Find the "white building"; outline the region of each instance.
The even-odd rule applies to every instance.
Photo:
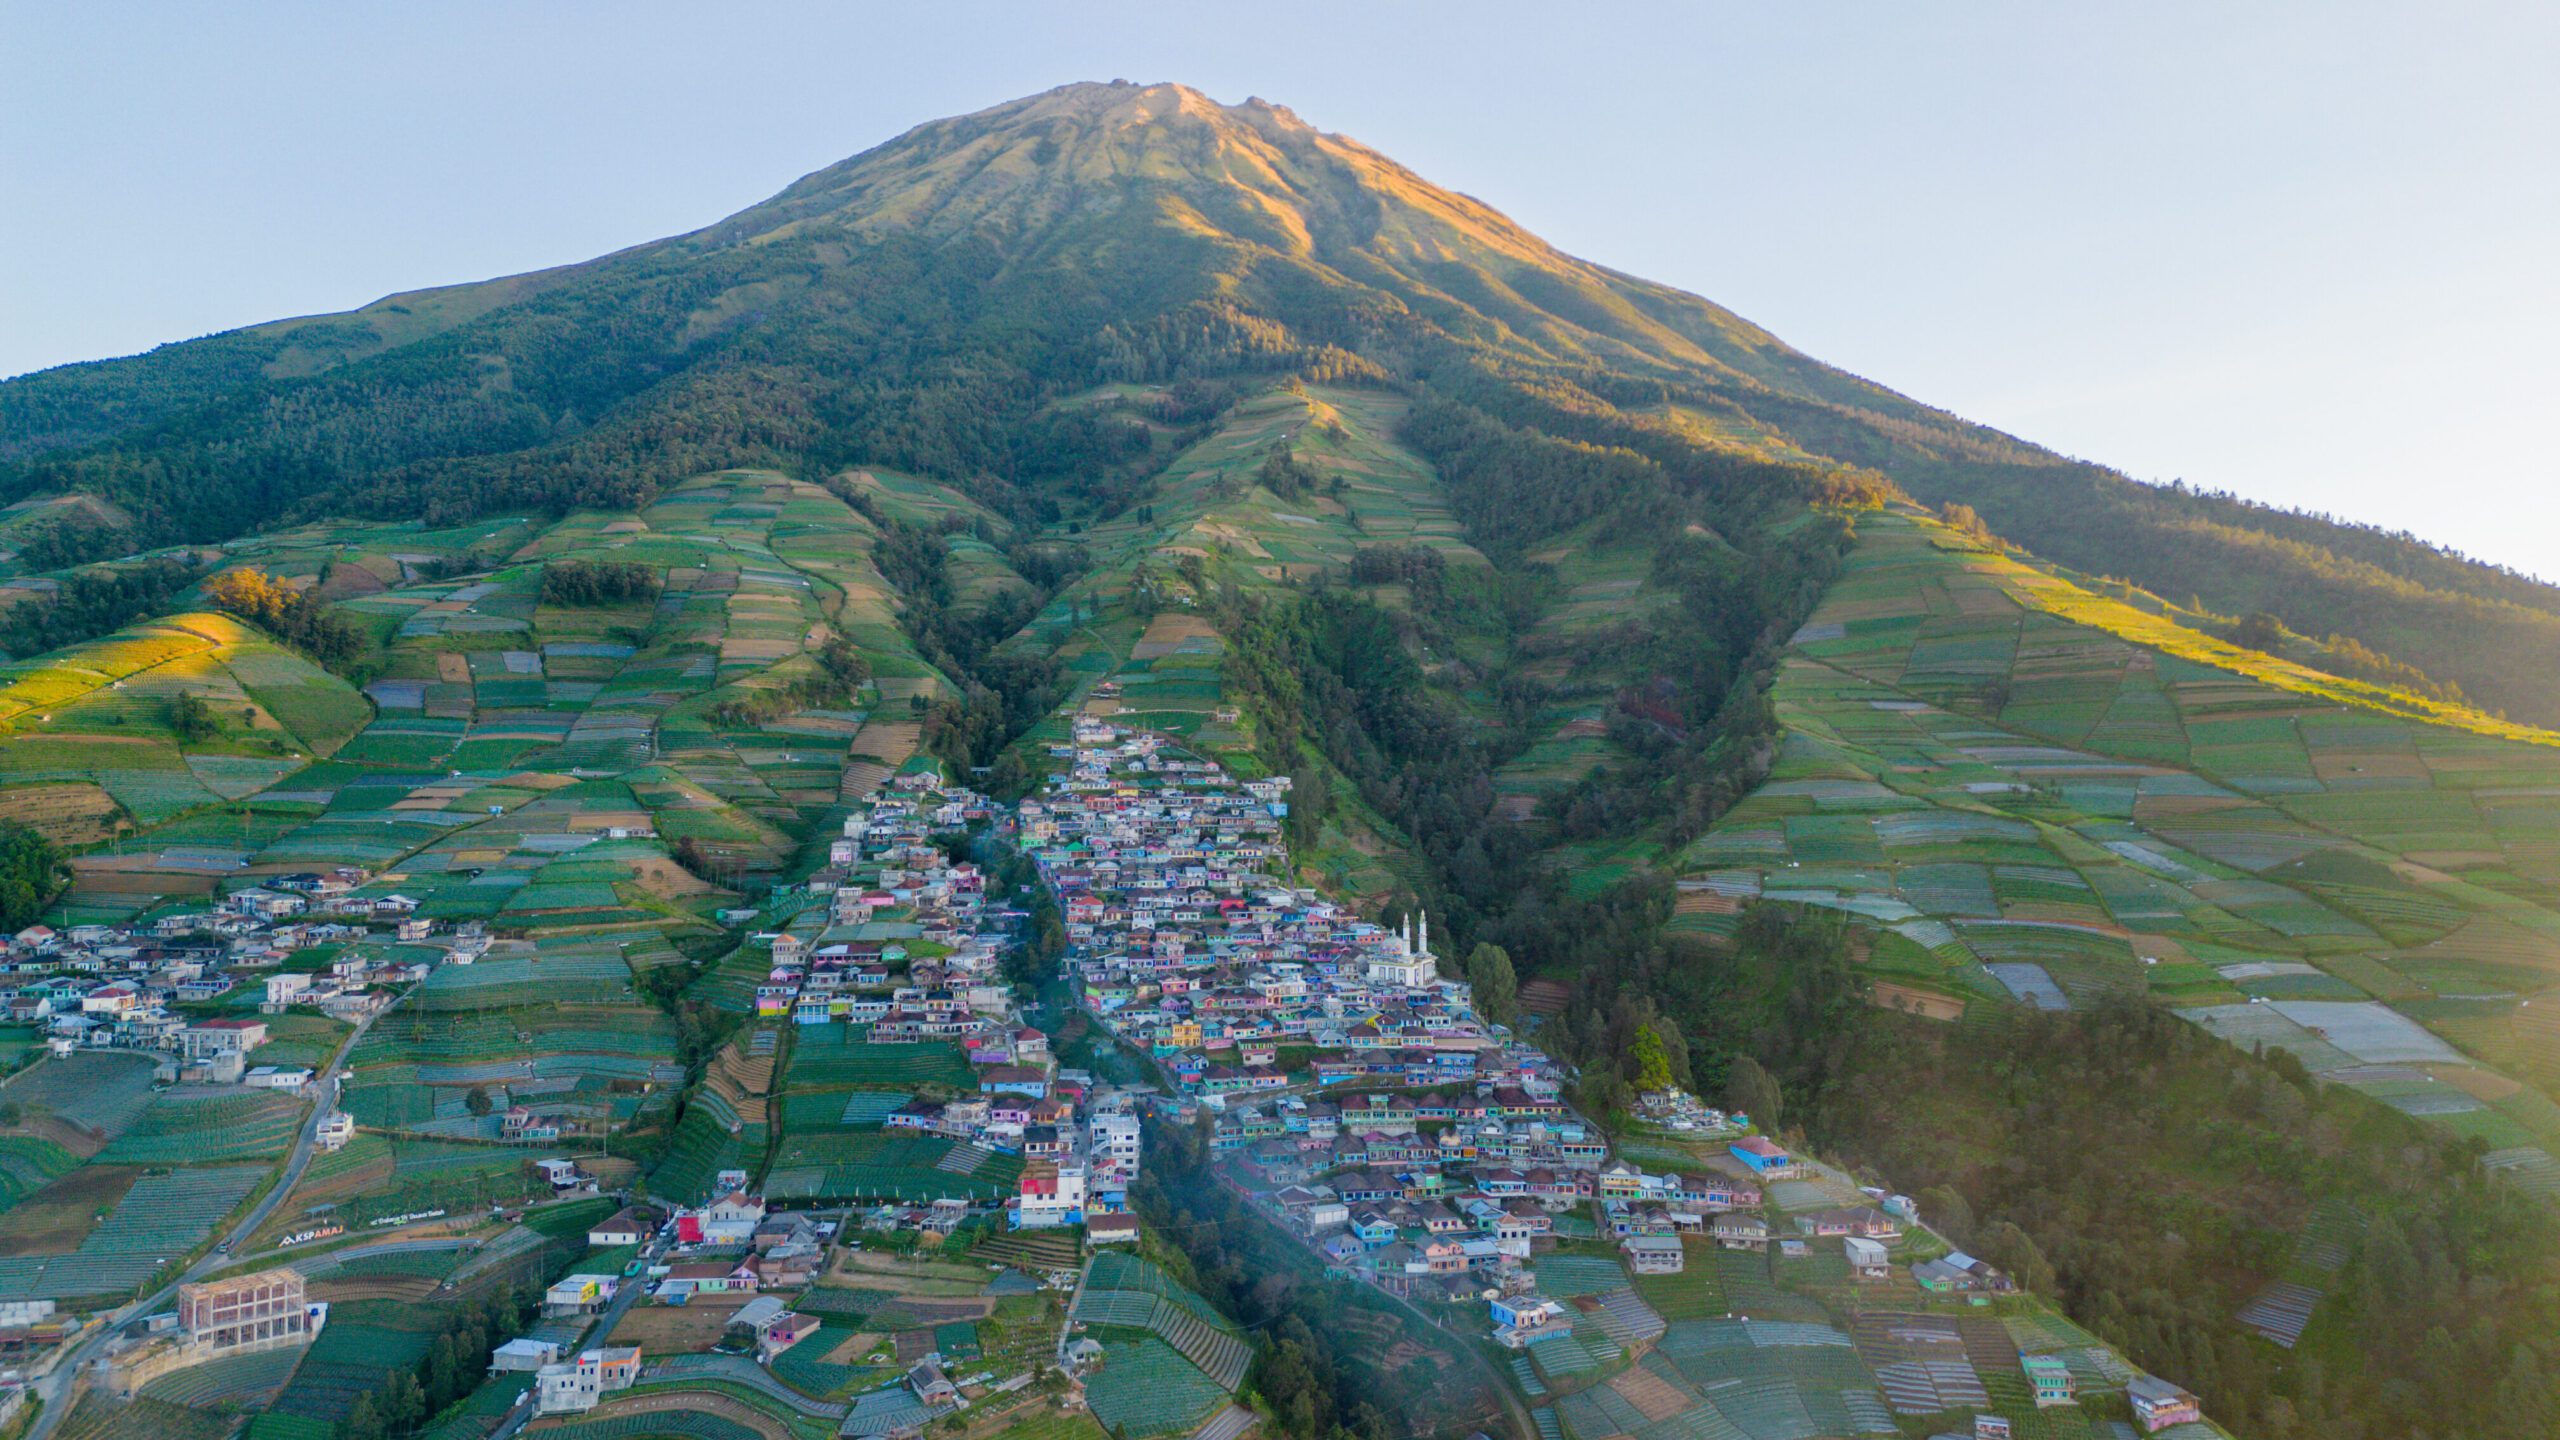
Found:
[[[1139,1164],[1141,1153],[1141,1126],[1137,1115],[1127,1112],[1110,1112],[1094,1114],[1088,1122],[1090,1153],[1095,1161],[1133,1168]]]
[[[351,1115],[343,1111],[332,1110],[322,1117],[315,1132],[315,1146],[322,1153],[332,1152],[342,1148],[355,1134],[355,1124]]]
[[[543,1365],[536,1373],[537,1415],[575,1413],[593,1409],[605,1394],[627,1389],[638,1379],[641,1353],[637,1346],[591,1349],[581,1353],[574,1362]]]
[[[262,1008],[269,1013],[279,1012],[302,999],[310,987],[310,975],[298,973],[286,973],[265,977],[263,982],[265,996]]]
[[[189,1025],[179,1032],[181,1054],[190,1061],[203,1061],[225,1056],[241,1056],[263,1044],[267,1037],[267,1027],[264,1022],[241,1019],[212,1019]]]
[[[1426,988],[1437,983],[1437,965],[1428,947],[1428,915],[1422,917],[1418,941],[1409,918],[1403,933],[1371,954],[1366,967],[1366,978],[1370,983],[1412,989]]]
[[[756,1226],[765,1219],[766,1207],[762,1198],[733,1190],[715,1199],[699,1213],[701,1239],[712,1244],[750,1241]]]
[[[1087,1200],[1086,1172],[1082,1164],[1066,1160],[1051,1167],[1055,1174],[1044,1174],[1039,1166],[1026,1167],[1014,1205],[1013,1223],[1018,1228],[1050,1228],[1078,1222]]]
[[[490,1368],[492,1373],[519,1372],[537,1372],[558,1362],[562,1347],[556,1342],[525,1337],[511,1340],[500,1346],[492,1353]]]

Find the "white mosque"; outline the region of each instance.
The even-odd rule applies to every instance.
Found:
[[[1420,918],[1419,936],[1415,933],[1413,916],[1406,917],[1402,933],[1389,937],[1370,953],[1365,970],[1366,979],[1373,984],[1392,985],[1410,989],[1427,988],[1438,983],[1436,960],[1429,949],[1427,914]]]

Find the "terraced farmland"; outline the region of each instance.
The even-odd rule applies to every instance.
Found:
[[[2560,747],[2484,717],[2335,680],[2224,645],[2137,605],[2106,598],[1908,516],[1865,518],[1850,568],[1797,639],[1777,691],[1788,734],[1772,778],[1681,857],[1698,895],[1791,900],[1851,912],[1877,928],[1869,966],[1914,1002],[2083,1007],[2115,994],[2152,993],[2238,1044],[2284,1046],[2319,1073],[2446,1127],[2478,1133],[2527,1175],[2560,1145],[2554,1071],[2530,1000],[2560,992],[2560,860],[2539,837],[2560,818]],[[1673,926],[1713,936],[1732,924],[1730,907],[1685,906]]]
[[[133,1178],[132,1171],[100,1166],[73,1173],[116,1174],[120,1185],[106,1198],[107,1213],[70,1246],[19,1251],[0,1257],[0,1299],[53,1299],[66,1302],[119,1299],[161,1274],[164,1265],[190,1253],[212,1236],[217,1226],[266,1179],[268,1166],[232,1165],[185,1169]],[[85,1193],[78,1202],[85,1208],[100,1202]]]
[[[913,1089],[930,1086],[953,1088],[969,1083],[970,1074],[960,1048],[947,1042],[873,1043],[860,1037],[854,1025],[801,1026],[793,1039],[787,1079],[795,1093],[826,1090]]]
[[[953,1140],[901,1131],[850,1130],[823,1118],[805,1130],[787,1123],[765,1178],[765,1192],[775,1199],[897,1200],[921,1201],[948,1196],[994,1201],[1009,1192],[1019,1174],[1020,1160],[996,1154],[970,1155],[971,1164],[956,1167],[945,1163],[962,1150]]]
[[[53,1141],[32,1136],[13,1135],[0,1138],[0,1213],[38,1191],[79,1165],[79,1157]]]
[[[252,1354],[221,1357],[162,1375],[144,1385],[137,1393],[146,1398],[196,1409],[253,1409],[265,1403],[285,1386],[304,1356],[297,1349],[281,1349]]]
[[[1129,1435],[1134,1440],[1189,1431],[1226,1402],[1229,1394],[1167,1343],[1150,1336],[1105,1342],[1102,1368],[1086,1377],[1086,1399],[1096,1419],[1113,1433]]]
[[[236,1414],[195,1410],[146,1395],[120,1402],[95,1389],[86,1392],[55,1433],[67,1440],[222,1440],[239,1424]]]
[[[308,1106],[297,1098],[273,1091],[247,1093],[211,1089],[202,1091],[174,1091],[159,1097],[96,1157],[101,1164],[194,1165],[279,1157],[291,1148]]]
[[[13,735],[0,749],[0,795],[12,787],[38,787],[12,803],[18,815],[73,843],[94,839],[104,818],[92,786],[130,821],[147,825],[220,800],[307,764],[305,756],[334,752],[366,721],[366,706],[353,689],[227,615],[191,613],[142,624],[44,658],[0,667],[0,721]],[[182,740],[170,726],[171,706],[182,693],[204,700],[218,718],[213,734]]]
[[[760,1029],[724,1047],[707,1069],[702,1083],[691,1095],[665,1155],[649,1175],[651,1193],[682,1203],[698,1204],[709,1200],[717,1173],[728,1168],[760,1171],[772,1138],[768,1097],[774,1088],[774,1058],[780,1037],[771,1029]]]
[[[0,674],[0,809],[75,842],[131,830],[113,852],[84,856],[56,924],[198,907],[258,872],[345,865],[373,872],[360,897],[406,896],[438,927],[478,924],[496,939],[475,964],[446,964],[373,1024],[351,1055],[343,1102],[365,1133],[314,1163],[262,1238],[315,1223],[518,1202],[545,1191],[530,1162],[563,1147],[497,1145],[501,1114],[518,1106],[580,1138],[673,1124],[682,1081],[674,1022],[638,979],[716,944],[715,909],[786,874],[863,774],[913,755],[920,725],[910,702],[944,691],[905,634],[871,553],[878,527],[822,486],[733,471],[673,487],[636,515],[493,520],[461,528],[323,521],[233,544],[222,561],[322,591],[379,641],[361,693],[220,614],[176,615]],[[0,1137],[0,1206],[33,1207],[0,1258],[0,1293],[81,1298],[123,1292],[195,1244],[289,1146],[304,1105],[283,1094],[152,1089],[147,1059],[103,1054],[44,1061],[7,1082],[18,1123]],[[751,1084],[736,1065],[715,1075],[667,1148],[659,1180],[696,1199],[715,1169],[764,1164],[773,1054]],[[980,1196],[1011,1180],[1006,1164],[960,1175],[887,1143],[871,1135],[802,1134],[797,1158],[820,1185],[889,1192],[935,1180]],[[806,1114],[843,1115],[845,1093],[884,1084],[909,1092],[969,1082],[952,1047],[855,1047],[818,1059],[815,1045],[801,1079],[837,1095]],[[813,649],[834,633],[851,636],[898,708],[873,720],[884,690],[865,687],[828,707],[762,706],[757,697],[809,677]],[[655,572],[657,593],[586,606],[545,599],[546,565],[634,563]],[[297,1014],[279,1017],[257,1063],[317,1064],[335,1051],[345,1024]],[[985,543],[953,541],[966,604],[995,603],[1018,581]],[[289,959],[304,974],[349,955],[433,962],[443,951],[375,940]],[[165,713],[180,692],[206,698],[221,720],[211,739],[179,743]],[[903,503],[948,503],[951,491],[892,476]],[[335,1411],[317,1377],[284,1410]],[[211,1184],[183,1202],[185,1224],[164,1214],[177,1189]]]
[[[20,1108],[20,1127],[34,1132],[57,1128],[44,1122],[57,1122],[60,1140],[87,1153],[139,1120],[151,1104],[153,1065],[148,1057],[130,1053],[93,1052],[45,1059],[0,1084],[0,1098]]]
[[[382,1383],[394,1369],[413,1366],[425,1358],[432,1346],[441,1314],[431,1308],[369,1301],[334,1306],[329,1320],[273,1408],[287,1415],[333,1423],[342,1420],[357,1399]]]
[[[445,1141],[421,1137],[361,1134],[336,1154],[319,1156],[265,1229],[269,1238],[289,1233],[323,1217],[357,1225],[376,1218],[443,1209],[461,1213],[548,1196],[551,1189],[535,1167],[536,1160],[564,1156],[566,1147]]]
[[[1161,1269],[1140,1257],[1104,1252],[1090,1260],[1071,1318],[1104,1344],[1103,1368],[1087,1377],[1087,1398],[1096,1419],[1114,1432],[1144,1437],[1191,1429],[1226,1402],[1248,1369],[1252,1353],[1231,1325],[1202,1298],[1173,1281]]]
[[[380,1019],[351,1054],[347,1105],[360,1124],[450,1139],[496,1139],[496,1114],[473,1114],[468,1101],[475,1090],[491,1100],[494,1113],[500,1097],[585,1129],[632,1121],[664,1087],[680,1079],[672,1021],[633,993],[627,943],[561,937],[525,942],[496,951],[474,964],[441,966],[406,1004]]]

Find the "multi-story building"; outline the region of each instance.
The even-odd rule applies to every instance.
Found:
[[[1120,1111],[1094,1114],[1088,1122],[1090,1154],[1097,1163],[1104,1162],[1134,1170],[1138,1164],[1142,1149],[1140,1121],[1134,1113]]]
[[[1050,1228],[1082,1222],[1087,1199],[1085,1168],[1074,1162],[1033,1161],[1026,1163],[1018,1183],[1018,1194],[1008,1205],[1009,1220],[1016,1229]]]
[[[263,1021],[222,1018],[201,1021],[188,1025],[179,1032],[180,1052],[189,1061],[204,1061],[227,1055],[245,1055],[265,1042],[269,1029]]]
[[[218,1353],[269,1349],[306,1342],[311,1336],[314,1316],[306,1298],[304,1277],[292,1267],[277,1267],[230,1279],[181,1285],[178,1298],[178,1319],[190,1345]]]
[[[638,1346],[591,1349],[583,1352],[574,1361],[544,1365],[536,1373],[536,1413],[542,1415],[583,1412],[595,1408],[604,1394],[627,1389],[639,1378],[641,1352]]]

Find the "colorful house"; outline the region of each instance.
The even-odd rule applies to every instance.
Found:
[[[2075,1381],[2066,1362],[2058,1355],[2021,1353],[2020,1364],[2031,1386],[2035,1404],[2040,1409],[2072,1406],[2076,1404]]]
[[[1764,1137],[1752,1136],[1731,1143],[1728,1148],[1731,1155],[1756,1174],[1763,1175],[1781,1174],[1793,1170],[1795,1162],[1787,1150]]]
[[[2202,1421],[2201,1405],[2197,1397],[2181,1388],[2152,1376],[2142,1374],[2128,1384],[2126,1392],[2137,1421],[2147,1433],[2157,1432],[2172,1425]]]

